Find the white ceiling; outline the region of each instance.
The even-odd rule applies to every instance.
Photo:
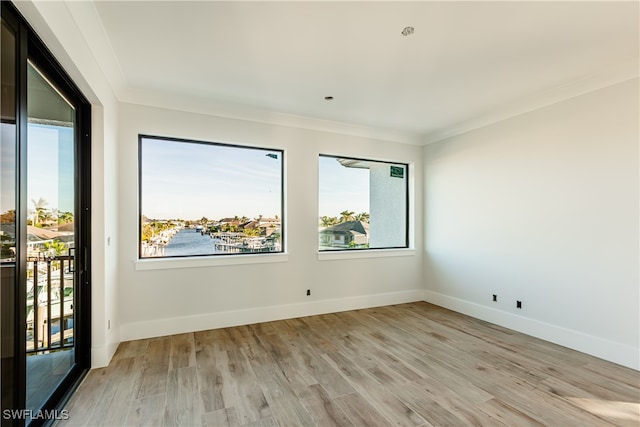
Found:
[[[120,101],[156,105],[251,119],[374,134],[403,142],[426,143],[639,75],[639,2],[628,2],[377,2],[163,1],[99,1],[92,4],[91,14],[73,2],[67,3]],[[415,34],[404,38],[400,33],[407,26],[415,27]]]

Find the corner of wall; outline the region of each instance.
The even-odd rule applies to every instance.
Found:
[[[603,359],[640,371],[640,349],[580,332],[495,309],[432,291],[424,292],[426,302],[510,329]]]

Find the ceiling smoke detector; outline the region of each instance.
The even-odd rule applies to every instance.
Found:
[[[408,26],[404,28],[401,33],[403,37],[404,35],[405,37],[413,34],[415,29],[413,28],[415,27]]]

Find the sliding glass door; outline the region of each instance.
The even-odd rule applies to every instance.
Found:
[[[74,299],[76,285],[74,264],[75,242],[75,218],[78,214],[75,209],[74,169],[74,144],[75,108],[33,63],[29,62],[27,66],[28,121],[27,130],[27,207],[26,336],[27,363],[26,368],[26,409],[36,411],[43,406],[51,393],[74,365]]]
[[[2,129],[0,218],[2,245],[0,256],[2,271],[1,295],[2,409],[2,425],[39,425],[56,418],[65,418],[59,405],[90,365],[89,199],[90,105],[32,31],[9,4],[2,2]]]

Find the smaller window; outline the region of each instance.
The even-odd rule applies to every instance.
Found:
[[[408,164],[323,155],[319,156],[319,251],[408,248]]]
[[[139,232],[140,258],[200,256],[283,252],[282,214],[283,210],[283,151],[279,150],[147,136],[139,136],[139,165],[140,225]]]

